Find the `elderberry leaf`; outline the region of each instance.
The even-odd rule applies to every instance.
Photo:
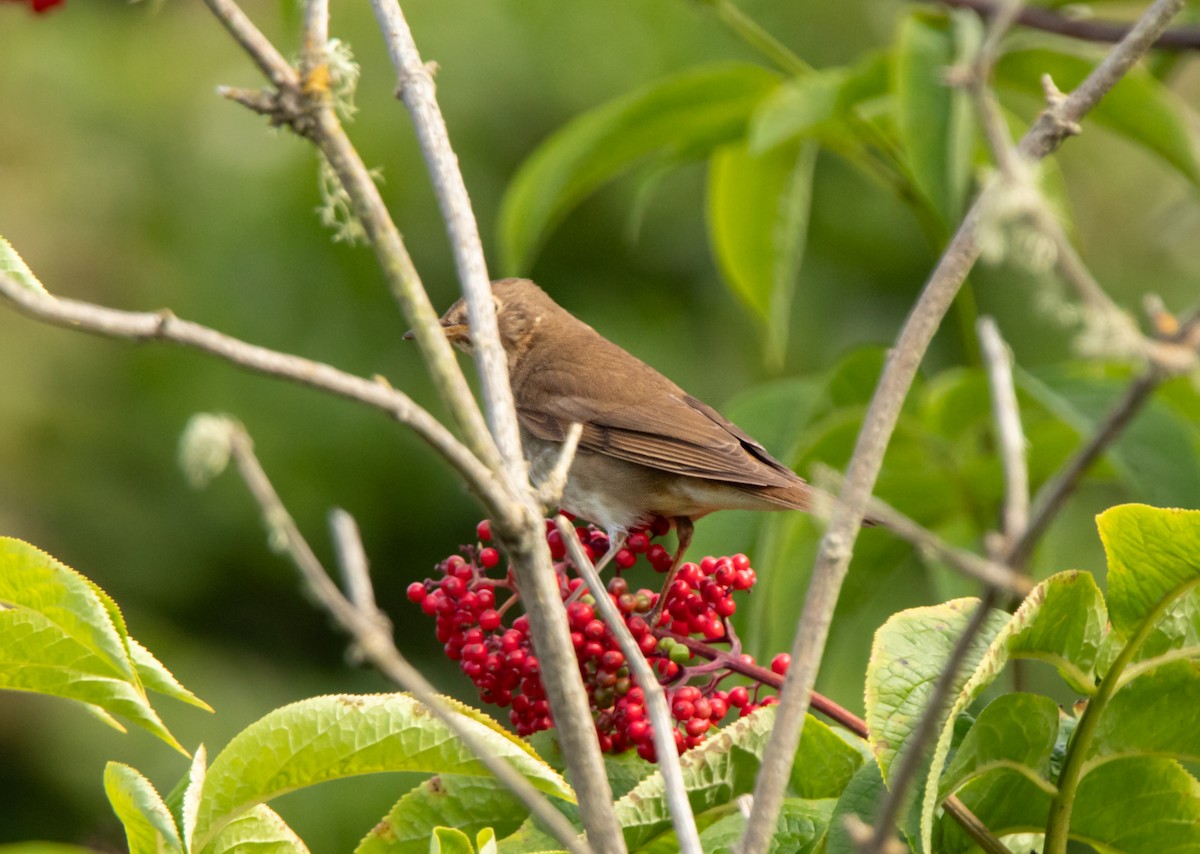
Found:
[[[970,780],[1000,768],[1010,769],[1029,777],[1032,782],[1052,794],[1054,789],[1051,779],[1051,757],[1057,741],[1060,711],[1056,703],[1048,697],[1025,693],[1013,693],[1000,696],[982,710],[962,741],[939,781],[941,798],[945,797]]]
[[[1134,756],[1118,758],[1100,765],[1085,776],[1081,782],[1071,815],[1070,836],[1077,840],[1085,841],[1098,850],[1120,852],[1124,854],[1155,854],[1166,851],[1200,851],[1200,783],[1174,760],[1156,756]]]
[[[305,844],[277,813],[264,804],[259,804],[231,819],[204,849],[204,854],[241,854],[248,851],[265,852],[272,854],[309,854],[309,850]]]
[[[896,108],[896,125],[906,164],[918,189],[946,228],[960,221],[970,189],[972,165],[977,135],[970,98],[965,90],[951,86],[947,76],[952,66],[970,54],[978,40],[977,25],[972,26],[966,16],[943,17],[919,11],[908,14],[899,24],[892,66],[892,84]]]
[[[853,816],[870,825],[878,813],[879,807],[887,792],[878,766],[873,760],[863,764],[841,794],[831,815],[825,841],[825,854],[858,854],[860,848],[852,839],[846,824],[846,818]]]
[[[1112,698],[1097,724],[1088,752],[1089,759],[1139,753],[1170,757],[1181,761],[1200,762],[1200,727],[1196,726],[1190,711],[1200,708],[1200,661],[1193,659],[1169,662],[1138,676],[1122,686]]]
[[[706,200],[709,241],[727,286],[746,305],[765,330],[763,349],[766,363],[776,370],[783,365],[791,319],[791,307],[806,243],[812,196],[812,183],[819,146],[813,141],[780,146],[763,153],[752,152],[744,140],[718,149],[710,160]]]
[[[130,766],[116,762],[108,762],[104,774],[104,788],[112,809],[123,825],[130,854],[181,854],[184,850],[174,818],[154,786],[139,772]]]
[[[502,268],[510,273],[525,271],[548,234],[580,201],[610,179],[652,155],[684,159],[706,156],[713,148],[742,136],[753,109],[780,81],[776,75],[760,67],[743,64],[725,64],[691,70],[663,79],[577,116],[547,139],[523,164],[506,191],[499,215],[499,243]]]
[[[254,805],[296,789],[354,775],[390,771],[410,771],[490,777],[490,772],[441,721],[410,696],[402,694],[342,695],[311,698],[273,711],[235,736],[211,763],[203,785],[196,820],[194,850],[201,851],[228,822]],[[574,794],[561,776],[515,739],[480,721],[477,714],[460,716],[459,723],[482,739],[492,754],[511,763],[538,790],[565,801],[574,801]]]
[[[355,850],[356,854],[423,854],[429,850],[431,836],[437,827],[456,828],[471,837],[491,826],[501,838],[513,833],[528,816],[528,809],[502,784],[490,777],[475,777],[452,774],[440,774],[427,779],[404,795],[362,841]]]
[[[1197,136],[1188,121],[1189,108],[1170,88],[1143,68],[1135,66],[1129,70],[1088,115],[1089,119],[1161,158],[1193,184],[1200,184],[1200,160],[1197,156]],[[1047,48],[1048,40],[1027,35],[1020,42],[1021,47],[1007,50],[999,60],[995,69],[996,86],[1035,97],[1039,106],[1044,105],[1043,76],[1049,74],[1059,89],[1067,93],[1080,84],[1106,53],[1105,49],[1061,39],[1053,39],[1053,49]]]
[[[814,800],[805,800],[797,798],[785,798],[781,806],[779,817],[767,851],[773,854],[805,854],[810,851],[814,851],[825,835],[835,803],[832,799]],[[745,829],[746,819],[740,811],[735,811],[711,824],[700,833],[700,840],[703,851],[713,854],[731,854]]]
[[[122,614],[113,600],[92,581],[29,544],[13,538],[0,538],[0,688],[47,694],[77,701],[101,720],[123,731],[113,715],[118,715],[142,727],[186,755],[148,701],[147,689],[158,691],[206,709],[206,705],[180,685],[148,651],[129,636]]]

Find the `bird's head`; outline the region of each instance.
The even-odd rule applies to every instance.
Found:
[[[537,326],[546,315],[558,307],[542,289],[528,279],[510,278],[492,282],[492,291],[501,343],[512,363],[527,351],[532,336]],[[440,322],[447,339],[457,348],[470,354],[473,349],[465,299],[459,299],[443,315]]]

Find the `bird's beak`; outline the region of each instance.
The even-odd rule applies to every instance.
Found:
[[[469,327],[465,324],[448,324],[443,326],[443,331],[448,340],[453,344],[457,344],[469,340]],[[409,330],[401,336],[405,340],[413,340],[415,336],[414,330]]]

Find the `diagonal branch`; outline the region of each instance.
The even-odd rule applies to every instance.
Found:
[[[110,337],[139,341],[165,340],[212,355],[252,372],[287,380],[369,406],[412,428],[464,477],[486,508],[504,499],[495,476],[432,415],[381,378],[370,380],[347,373],[323,363],[253,345],[201,325],[178,318],[168,311],[132,312],[112,309],[81,301],[55,297],[25,287],[8,274],[0,273],[0,295],[28,316],[58,326]]]
[[[755,789],[753,810],[737,849],[742,854],[761,854],[769,845],[820,661],[824,651],[836,602],[852,556],[853,545],[902,405],[929,344],[979,253],[976,233],[981,211],[995,187],[994,182],[977,198],[936,267],[900,333],[870,405],[830,525],[822,539],[792,649],[792,663],[781,696],[779,724],[773,729]],[[1069,97],[1050,105],[1022,140],[1019,149],[1026,159],[1037,160],[1053,152],[1067,136],[1078,131],[1078,122],[1149,48],[1183,6],[1183,0],[1156,0],[1126,37]]]

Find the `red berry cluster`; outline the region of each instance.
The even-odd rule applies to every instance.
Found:
[[[718,683],[736,670],[754,670],[752,657],[743,654],[727,619],[737,609],[732,594],[752,588],[756,577],[745,554],[683,564],[671,585],[657,627],[651,627],[647,618],[659,595],[645,588],[635,590],[618,573],[606,589],[666,690],[675,726],[674,736],[678,751],[696,746],[733,707],[742,715],[775,701],[773,695],[757,701],[758,687],[721,690]],[[505,628],[504,614],[519,600],[511,570],[501,579],[486,574],[501,563],[500,551],[490,545],[491,530],[486,520],[477,527],[479,545],[464,547],[463,554],[446,558],[437,567],[440,577],[410,584],[407,596],[437,621],[437,635],[447,654],[478,687],[482,701],[510,709],[509,720],[521,736],[554,726],[524,616],[519,616]],[[642,689],[636,684],[612,632],[597,615],[591,597],[575,598],[582,579],[567,577],[566,545],[553,522],[547,522],[547,539],[559,577],[575,652],[591,704],[601,750],[613,753],[633,749],[652,762],[656,753]],[[657,520],[648,528],[633,531],[613,558],[617,573],[633,567],[641,556],[659,573],[669,570],[673,555],[655,540],[670,529],[666,520]],[[609,550],[609,540],[604,533],[590,526],[575,529],[586,553],[594,560]],[[694,665],[693,648],[698,644],[715,664]],[[706,643],[729,643],[733,650],[715,650]],[[498,591],[508,593],[507,600],[497,606]]]
[[[63,0],[15,0],[15,2],[29,3],[33,10],[39,13],[44,12],[57,5],[63,2]]]

